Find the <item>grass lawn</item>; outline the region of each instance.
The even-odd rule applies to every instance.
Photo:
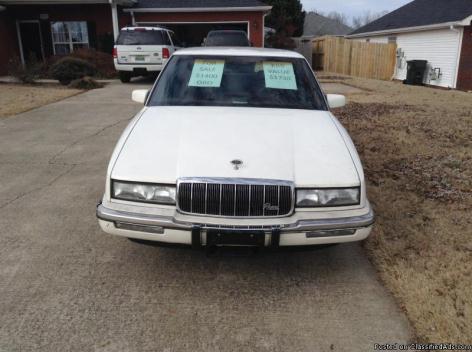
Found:
[[[81,90],[69,89],[64,87],[48,86],[41,85],[43,86],[8,84],[0,84],[0,118],[10,116],[36,108],[77,94],[82,92]]]
[[[351,134],[363,162],[368,182],[368,193],[377,215],[377,222],[371,237],[365,242],[365,248],[386,286],[390,289],[406,312],[416,331],[417,338],[423,342],[441,342],[472,343],[472,93],[406,86],[399,83],[353,78],[344,78],[339,82],[365,89],[364,93],[350,94],[348,106],[333,111]]]

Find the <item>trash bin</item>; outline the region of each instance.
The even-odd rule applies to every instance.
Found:
[[[428,62],[425,60],[412,60],[407,62],[407,77],[405,81],[404,80],[404,84],[415,85],[423,85],[424,78]]]

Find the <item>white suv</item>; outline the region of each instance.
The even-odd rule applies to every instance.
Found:
[[[119,73],[120,80],[125,83],[130,81],[133,76],[137,76],[160,72],[172,54],[181,46],[173,31],[159,27],[126,27],[121,30],[113,50],[114,64],[116,69]]]

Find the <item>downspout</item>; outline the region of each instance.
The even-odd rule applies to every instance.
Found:
[[[457,33],[458,33],[459,37],[457,53],[457,57],[454,76],[453,89],[457,89],[457,85],[459,72],[459,68],[462,51],[462,47],[464,28],[458,29],[454,27],[456,26],[452,25],[451,24],[450,29],[451,30]]]
[[[113,33],[115,42],[116,41],[118,37],[119,33],[119,27],[118,14],[117,5],[115,1],[113,0],[109,0],[111,7],[112,17]]]

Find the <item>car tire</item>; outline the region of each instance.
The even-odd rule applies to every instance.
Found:
[[[124,72],[120,71],[119,74],[120,81],[123,83],[129,83],[131,79],[131,74],[127,73],[129,72]]]

